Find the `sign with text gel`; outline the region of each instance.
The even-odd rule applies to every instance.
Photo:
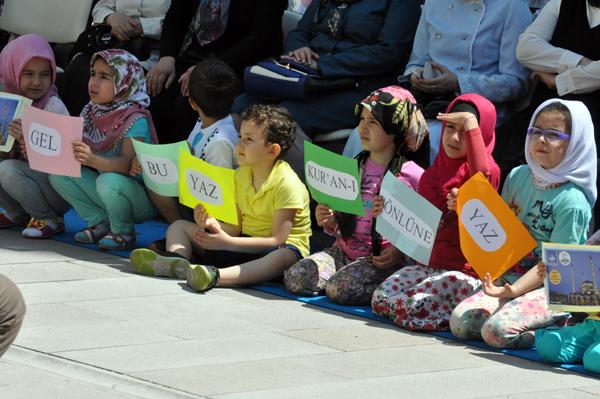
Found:
[[[8,125],[15,119],[21,119],[25,108],[31,105],[32,101],[29,99],[24,97],[3,92],[0,92],[0,152],[8,152],[12,149],[15,139],[8,132]]]
[[[600,313],[600,247],[596,245],[577,245],[546,243],[542,243],[542,256],[547,268],[545,283],[546,296],[549,309],[557,311]]]
[[[135,149],[136,155],[142,169],[142,176],[146,187],[160,195],[172,197],[177,197],[179,194],[179,150],[189,153],[188,143],[184,141],[170,144],[147,144],[136,140],[132,140]]]
[[[428,265],[442,213],[441,211],[416,192],[409,187],[388,171],[383,179],[380,194],[384,199],[383,213],[376,218],[376,231],[388,240],[401,251],[422,264]]]
[[[72,147],[73,141],[82,141],[83,123],[83,118],[67,116],[44,111],[33,107],[26,107],[23,117],[22,127],[28,162],[32,169],[51,174],[74,177],[81,177],[81,163],[75,159]]]
[[[530,235],[522,222],[518,219],[485,177],[479,171],[460,187],[457,202],[457,209],[459,224],[460,246],[465,257],[482,280],[486,273],[490,274],[493,281],[499,277],[537,246],[537,242]]]
[[[304,158],[305,180],[312,197],[316,202],[327,205],[334,210],[360,216],[365,216],[362,200],[357,160],[339,155],[305,141],[304,146]]]
[[[179,167],[180,176],[179,179],[179,199],[182,204],[187,206],[193,208],[200,203],[205,207],[209,215],[217,219],[230,224],[238,225],[237,209],[235,199],[235,170],[215,166],[193,156],[187,151],[180,150]]]

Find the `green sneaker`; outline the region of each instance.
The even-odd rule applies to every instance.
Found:
[[[190,265],[187,275],[187,285],[195,291],[199,292],[203,292],[207,291],[211,289],[218,284],[220,275],[219,269],[213,266],[203,265]]]
[[[141,248],[143,249],[136,249],[131,252],[130,259],[131,263],[134,265],[135,271],[139,274],[150,276],[157,276],[170,277],[180,279],[185,279],[188,274],[188,269],[190,268],[190,264],[187,259],[175,256],[163,256],[149,249]]]

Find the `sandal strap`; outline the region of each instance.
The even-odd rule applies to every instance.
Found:
[[[220,278],[220,272],[218,268],[213,266],[212,266],[209,265],[204,267],[210,268],[215,274],[215,276],[212,280],[208,286],[204,291],[207,291],[213,288],[218,285]]]

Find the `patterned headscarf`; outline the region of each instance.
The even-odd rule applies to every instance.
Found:
[[[202,46],[213,42],[222,36],[227,26],[229,13],[229,9],[231,0],[199,0],[199,4],[196,13],[192,19],[180,50],[180,54],[186,51],[195,37],[199,44]]]
[[[50,63],[51,69],[51,86],[48,92],[40,99],[33,101],[32,105],[37,108],[44,109],[51,96],[57,96],[57,90],[54,84],[56,77],[56,67],[54,54],[47,40],[41,36],[36,34],[27,34],[20,36],[6,45],[0,54],[0,81],[4,91],[13,94],[22,95],[20,88],[20,77],[23,70],[27,64],[32,58],[37,57],[45,59]]]
[[[355,115],[360,116],[363,107],[370,111],[380,124],[388,135],[394,136],[394,142],[397,148],[397,152],[403,153],[407,151],[414,152],[420,147],[424,139],[429,133],[428,125],[420,110],[416,107],[416,101],[412,94],[407,90],[398,86],[390,86],[376,90],[355,106]]]
[[[97,104],[91,101],[83,108],[81,115],[84,119],[83,141],[90,146],[94,152],[101,153],[110,150],[114,150],[131,126],[140,118],[147,118],[151,132],[151,139],[153,143],[157,143],[156,134],[150,113],[146,109],[150,102],[146,87],[146,83],[141,65],[136,57],[124,50],[116,49],[111,49],[95,53],[92,57],[90,67],[100,58],[108,64],[114,74],[115,96],[109,104]]]
[[[341,38],[347,19],[347,15],[350,5],[357,0],[321,0],[319,8],[323,7],[329,2],[334,3],[335,7],[329,16],[327,22],[329,30],[333,37],[337,38]],[[318,18],[318,10],[315,16],[315,23]]]

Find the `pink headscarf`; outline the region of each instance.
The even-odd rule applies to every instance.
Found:
[[[20,77],[23,70],[27,64],[32,58],[37,57],[48,60],[51,66],[51,86],[47,93],[40,99],[33,101],[32,105],[37,108],[44,109],[51,96],[57,96],[57,90],[55,85],[56,73],[56,66],[54,54],[47,40],[41,36],[36,34],[26,34],[17,38],[6,45],[0,54],[0,81],[4,91],[12,94],[23,95],[20,89]]]

